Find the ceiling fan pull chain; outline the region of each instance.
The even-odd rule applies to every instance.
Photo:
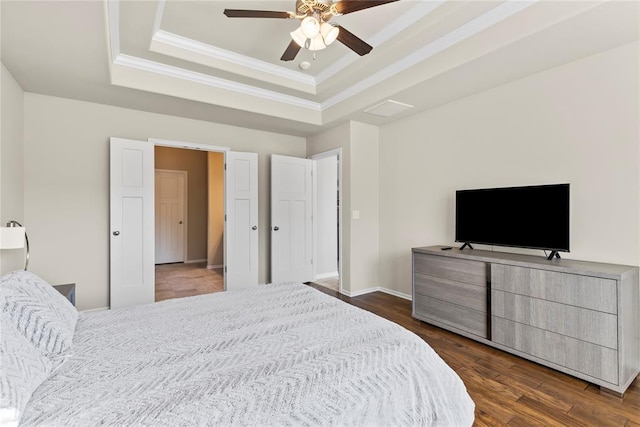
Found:
[[[314,51],[313,56],[313,60],[316,60],[316,54]]]

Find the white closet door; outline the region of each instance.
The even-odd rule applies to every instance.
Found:
[[[225,201],[227,215],[225,225],[224,243],[225,253],[225,290],[236,290],[258,286],[259,255],[258,246],[258,158],[257,153],[226,152]]]
[[[185,232],[186,234],[185,202],[187,171],[155,170],[155,264],[185,262]]]
[[[132,305],[155,302],[155,283],[154,260],[155,256],[154,237],[154,147],[152,143],[111,137],[110,143],[110,308],[118,308]]]
[[[271,281],[275,283],[292,281],[305,282],[313,280],[313,271],[312,258],[313,254],[312,223],[312,212],[313,190],[312,179],[313,161],[308,159],[271,155],[271,243],[272,247],[271,256],[272,263],[271,272]]]

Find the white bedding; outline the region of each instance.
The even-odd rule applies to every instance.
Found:
[[[423,340],[398,325],[301,284],[277,284],[243,292],[211,294],[110,311],[80,314],[73,342],[73,355],[35,391],[25,410],[21,425],[141,425],[164,426],[195,425],[447,425],[456,426],[471,425],[474,418],[474,405],[460,379]]]

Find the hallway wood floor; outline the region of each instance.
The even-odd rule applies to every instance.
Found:
[[[394,296],[378,292],[350,298],[321,286],[310,284],[314,288],[397,323],[418,335],[428,343],[462,379],[476,405],[476,426],[608,426],[629,427],[640,426],[640,378],[636,379],[623,398],[600,392],[598,387],[585,381],[578,379],[416,320],[411,317],[411,302]]]
[[[181,263],[156,265],[155,270],[155,300],[156,302],[168,299],[192,296],[203,294],[224,291],[224,285],[222,268],[216,269],[206,269],[206,262],[199,263]]]

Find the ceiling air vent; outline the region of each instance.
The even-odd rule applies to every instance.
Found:
[[[387,100],[368,108],[363,111],[367,113],[383,117],[389,117],[400,113],[404,111],[413,108],[415,106],[391,100]]]

